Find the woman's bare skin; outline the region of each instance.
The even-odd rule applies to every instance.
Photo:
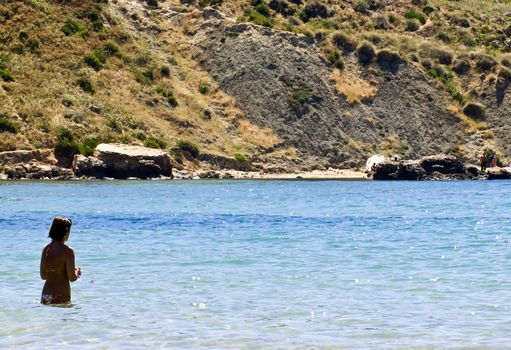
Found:
[[[75,266],[75,260],[74,251],[65,244],[69,236],[69,231],[62,241],[54,240],[45,247],[42,252],[40,267],[40,275],[42,279],[46,281],[42,292],[41,303],[46,304],[56,304],[69,303],[71,299],[71,294],[70,283],[75,281],[81,276],[81,269]]]

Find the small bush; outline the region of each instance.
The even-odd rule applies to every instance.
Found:
[[[139,71],[135,72],[135,80],[140,83],[146,85],[150,85],[154,82],[155,76],[154,78],[154,73],[152,68],[149,68],[142,71]]]
[[[268,17],[270,14],[270,10],[268,6],[265,3],[261,2],[263,3],[259,3],[256,7],[255,5],[255,10],[262,15],[266,17]]]
[[[421,24],[425,24],[427,21],[427,16],[423,13],[417,11],[413,9],[410,9],[406,11],[404,17],[410,20],[414,19],[418,20]]]
[[[199,5],[202,7],[210,6],[215,7],[221,6],[223,2],[223,0],[199,0]]]
[[[248,161],[245,155],[241,153],[235,153],[234,156],[235,159],[240,162],[246,162]]]
[[[483,119],[485,114],[485,106],[477,102],[468,102],[463,108],[463,110],[464,114],[472,118],[477,119]]]
[[[501,63],[504,66],[508,68],[511,68],[511,56],[506,56],[502,58]]]
[[[198,88],[199,92],[202,94],[207,94],[209,90],[209,85],[204,82],[200,82]]]
[[[416,19],[408,19],[406,22],[405,26],[405,30],[410,32],[414,32],[420,29],[420,22]]]
[[[492,71],[497,64],[497,61],[491,56],[484,54],[479,54],[474,56],[475,61],[477,70],[481,72],[487,72]]]
[[[107,58],[105,56],[102,52],[98,50],[95,50],[85,55],[84,62],[95,70],[97,71],[101,70],[106,62]]]
[[[402,61],[402,60],[399,54],[395,52],[388,49],[384,49],[377,52],[377,61],[381,68],[391,71],[395,71],[398,69],[399,65]]]
[[[200,150],[199,152],[199,147],[195,144],[189,141],[184,140],[180,140],[177,144],[177,147],[181,150],[189,153],[192,157],[196,158],[199,156]]]
[[[423,13],[427,15],[428,16],[430,16],[435,10],[436,12],[436,8],[430,5],[425,5],[423,9]]]
[[[84,155],[85,156],[92,156],[94,152],[97,145],[101,143],[100,139],[99,139],[95,137],[88,137],[84,139],[83,139],[80,145],[80,154]]]
[[[173,107],[177,107],[178,103],[175,97],[174,96],[172,91],[163,87],[158,87],[157,92],[166,99],[169,104]]]
[[[19,126],[14,122],[9,120],[5,117],[0,115],[0,133],[5,132],[16,134],[19,130]]]
[[[96,91],[89,78],[83,77],[82,77],[77,80],[77,82],[78,86],[85,92],[90,94],[94,94]]]
[[[357,0],[357,1],[353,7],[355,11],[365,14],[369,13],[369,8],[370,8],[369,4],[367,0]]]
[[[163,65],[165,66],[160,67],[160,74],[164,77],[170,77],[170,70],[169,66]]]
[[[61,28],[61,31],[67,36],[84,33],[85,32],[85,28],[77,21],[73,19],[68,19]]]
[[[80,154],[80,148],[79,144],[75,140],[74,135],[67,129],[62,129],[58,137],[58,141],[55,147],[54,152],[56,157],[61,158],[72,159],[75,154]]]
[[[372,63],[376,57],[376,50],[374,46],[370,43],[366,41],[365,41],[357,48],[356,52],[358,57],[359,62],[366,65]]]
[[[357,42],[346,34],[341,32],[337,32],[333,34],[332,38],[332,42],[337,48],[342,49],[348,52],[350,52],[354,51],[357,47]]]
[[[328,10],[326,6],[321,3],[317,1],[312,1],[314,2],[307,3],[304,8],[302,12],[303,14],[306,19],[305,21],[309,20],[309,19],[318,17],[321,18],[326,18],[330,17],[329,11]]]
[[[467,57],[460,57],[454,62],[453,69],[454,72],[459,75],[464,75],[470,72],[471,68],[470,61]]]
[[[267,27],[272,28],[275,24],[275,20],[272,19],[267,17],[256,11],[254,10],[249,9],[245,10],[244,15],[246,17],[255,24],[258,25]]]
[[[11,82],[15,80],[15,79],[12,73],[6,68],[0,68],[0,78],[6,82]]]
[[[160,149],[164,149],[166,147],[166,143],[162,140],[158,138],[150,136],[145,139],[144,144],[147,147]]]
[[[336,50],[330,50],[327,55],[326,58],[328,62],[332,65],[333,65],[339,60],[340,56],[339,52]]]
[[[158,1],[156,0],[146,0],[147,5],[153,8],[158,8]]]
[[[450,36],[447,33],[443,32],[439,32],[436,36],[437,39],[445,43],[450,43],[452,40]]]

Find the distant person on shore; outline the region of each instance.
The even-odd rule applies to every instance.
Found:
[[[488,159],[489,167],[494,167],[495,157],[494,153],[493,152],[491,153],[490,154]]]
[[[70,282],[76,281],[81,275],[81,271],[80,267],[75,267],[75,258],[73,249],[64,244],[69,238],[72,220],[59,216],[54,218],[49,232],[49,236],[53,241],[45,246],[42,252],[40,267],[40,275],[42,279],[46,281],[43,288],[41,299],[41,304],[57,304],[70,303],[71,299],[71,293]]]
[[[486,154],[484,151],[480,159],[481,172],[484,172],[486,170],[487,166],[488,158],[487,160]]]

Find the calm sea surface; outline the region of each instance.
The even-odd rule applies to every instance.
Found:
[[[0,182],[0,348],[55,349],[57,345],[82,349],[194,348],[199,349],[295,349],[299,348],[342,349],[428,349],[451,348],[511,349],[511,182],[433,182],[249,181],[129,181],[121,182]],[[48,241],[47,230],[54,215],[69,215],[74,223],[69,243],[75,250],[78,264],[84,269],[83,278],[72,285],[72,308],[42,306],[38,303],[43,284],[38,273],[41,250]]]

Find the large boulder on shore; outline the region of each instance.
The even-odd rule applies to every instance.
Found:
[[[93,157],[75,156],[73,163],[73,169],[77,176],[83,176],[100,178],[109,177],[120,179],[124,179],[132,177],[141,178],[172,177],[172,169],[170,156],[165,151],[146,147],[120,144],[99,144],[96,148]]]
[[[493,167],[495,168],[491,168],[487,169],[487,172],[488,180],[507,180],[511,179],[511,168],[507,168]]]
[[[468,179],[475,178],[479,175],[473,171],[468,171],[460,160],[453,156],[440,154],[440,155],[427,156],[417,160],[396,161],[388,160],[375,165],[375,170],[373,175],[373,179],[378,180],[408,180],[461,179]]]

